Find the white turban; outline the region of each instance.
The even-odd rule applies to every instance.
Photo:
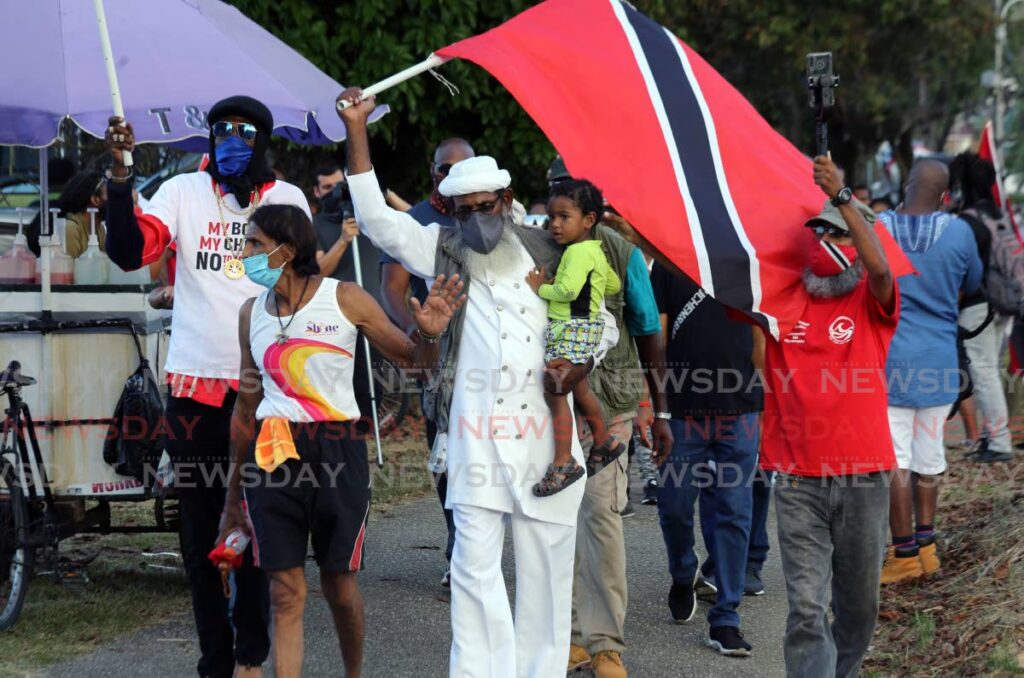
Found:
[[[489,156],[478,156],[460,161],[452,166],[447,177],[440,184],[438,189],[441,194],[447,197],[466,195],[478,192],[495,192],[508,188],[511,183],[511,177],[508,171],[499,168],[494,158]]]

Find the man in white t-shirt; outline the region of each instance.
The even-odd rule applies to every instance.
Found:
[[[164,183],[144,211],[134,209],[131,201],[132,173],[122,164],[123,152],[135,146],[131,125],[119,118],[111,118],[106,137],[114,162],[108,179],[107,252],[114,264],[131,271],[158,259],[172,240],[176,245],[177,261],[171,341],[166,364],[169,394],[166,416],[167,449],[175,465],[175,484],[180,503],[180,536],[183,559],[191,589],[194,616],[201,652],[197,673],[212,678],[259,676],[269,652],[269,589],[265,574],[253,566],[251,552],[246,554],[245,564],[234,573],[237,594],[230,619],[219,572],[206,557],[217,539],[220,513],[224,503],[230,440],[230,421],[239,386],[240,352],[237,337],[237,316],[242,303],[263,289],[247,278],[241,260],[249,217],[258,205],[284,203],[297,205],[309,214],[307,201],[299,188],[277,179],[264,158],[274,120],[265,105],[249,97],[235,96],[216,103],[209,112],[210,135],[209,164],[196,172],[176,176]]]

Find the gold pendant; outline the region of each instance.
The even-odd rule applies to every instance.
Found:
[[[224,273],[227,278],[231,280],[239,280],[245,276],[245,267],[243,263],[240,259],[235,258],[227,260],[224,265]]]

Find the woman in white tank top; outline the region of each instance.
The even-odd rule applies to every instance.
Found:
[[[232,464],[220,540],[236,529],[252,537],[256,563],[270,574],[274,631],[273,646],[276,675],[299,675],[302,663],[302,601],[305,593],[304,563],[310,538],[321,572],[324,595],[341,622],[338,633],[347,675],[358,674],[362,656],[362,602],[355,576],[361,565],[369,505],[369,475],[366,448],[352,425],[361,416],[351,384],[358,331],[401,368],[431,368],[438,360],[438,341],[455,311],[465,302],[461,280],[438,277],[425,304],[411,300],[420,335],[417,343],[392,324],[376,301],[357,285],[321,277],[316,259],[316,237],[310,220],[301,209],[286,204],[258,208],[251,217],[242,260],[249,278],[268,289],[244,304],[240,310],[241,383],[232,423]]]

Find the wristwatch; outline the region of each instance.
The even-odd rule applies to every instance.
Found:
[[[673,419],[671,413],[667,412],[655,412],[654,415],[657,419],[669,420]]]
[[[832,205],[838,207],[849,203],[853,197],[853,191],[848,187],[844,187],[839,192],[835,198],[831,198]]]

